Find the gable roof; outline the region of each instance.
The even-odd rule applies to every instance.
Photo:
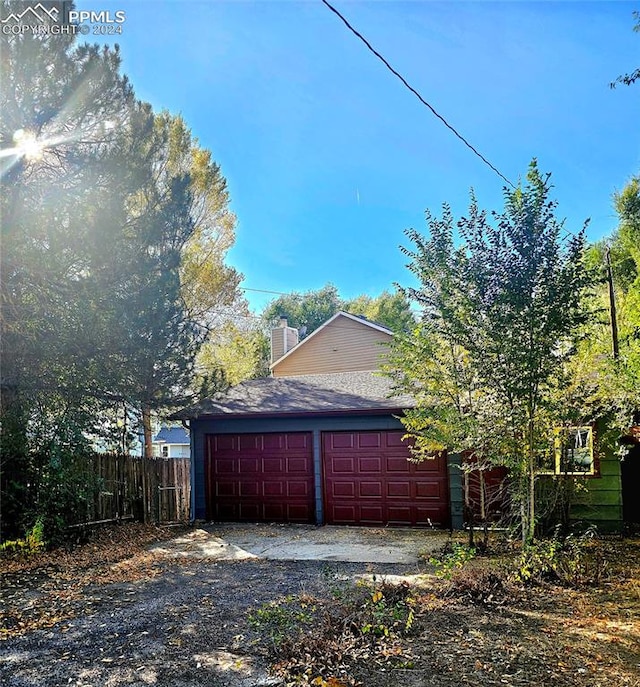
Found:
[[[184,427],[172,426],[170,427],[166,426],[162,426],[158,434],[154,437],[153,442],[159,443],[176,444],[189,444],[190,440],[188,432]]]
[[[408,395],[392,396],[392,380],[373,371],[355,372],[333,373],[292,377],[271,377],[245,381],[197,405],[174,414],[171,418],[192,419],[204,416],[227,416],[348,413],[353,412],[367,413],[376,411],[391,412],[413,407],[416,402]]]
[[[297,351],[316,336],[321,333],[339,317],[343,317],[369,327],[375,330],[393,337],[393,331],[380,324],[371,321],[361,316],[354,315],[344,311],[338,311],[335,315],[325,322],[286,353],[271,364],[269,369],[272,369]]]

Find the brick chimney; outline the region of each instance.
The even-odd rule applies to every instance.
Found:
[[[281,315],[279,325],[271,330],[271,364],[279,359],[295,346],[299,342],[298,330],[288,326],[287,316]]]

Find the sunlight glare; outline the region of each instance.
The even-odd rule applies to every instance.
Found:
[[[39,142],[35,134],[30,131],[22,129],[18,129],[13,136],[14,143],[16,144],[16,150],[20,156],[22,156],[29,161],[38,160],[42,158],[44,147],[43,143]]]

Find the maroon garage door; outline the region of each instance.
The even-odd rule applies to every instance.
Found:
[[[448,485],[446,460],[443,456],[417,464],[408,461],[409,451],[407,444],[402,441],[403,431],[368,431],[364,432],[325,432],[322,436],[324,475],[325,516],[327,524],[418,526],[444,526],[449,524]]]
[[[223,521],[267,521],[311,523],[315,521],[312,449],[312,433],[269,433],[256,434],[208,435],[207,440],[207,510],[209,519]]]

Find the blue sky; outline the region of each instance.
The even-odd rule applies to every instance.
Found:
[[[201,144],[212,151],[228,181],[233,210],[238,216],[237,242],[228,260],[245,275],[244,287],[281,292],[306,291],[333,282],[344,297],[378,294],[396,282],[411,283],[400,248],[407,227],[425,230],[424,210],[436,213],[448,201],[457,217],[466,211],[472,186],[482,207],[501,210],[504,182],[443,126],[344,26],[319,0],[304,2],[197,2],[172,0],[100,2],[77,2],[79,9],[123,9],[127,16],[119,37],[124,69],[139,96],[158,109],[182,114]],[[551,171],[560,217],[567,217],[567,228],[576,232],[589,216],[591,240],[607,235],[616,227],[610,198],[640,166],[640,86],[609,89],[609,81],[640,66],[640,35],[632,31],[635,2],[348,2],[336,0],[332,3],[422,95],[511,181],[517,182],[534,156],[543,171]],[[252,307],[259,310],[273,295],[246,291]]]

